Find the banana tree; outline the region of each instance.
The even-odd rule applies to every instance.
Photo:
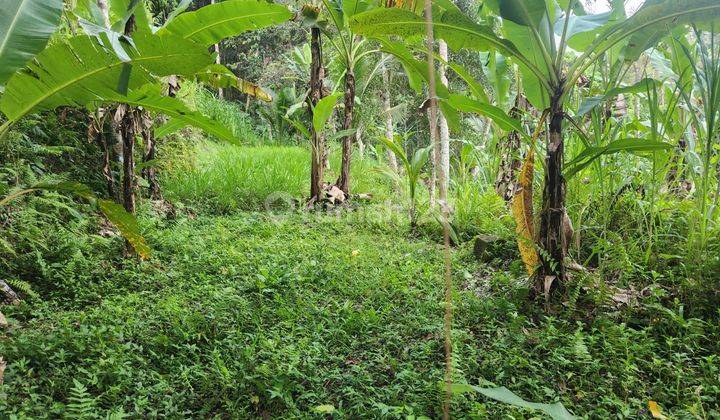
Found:
[[[348,197],[350,192],[350,171],[352,147],[355,140],[355,132],[352,131],[356,98],[356,68],[364,58],[377,51],[366,48],[366,41],[352,32],[349,23],[352,16],[367,10],[371,7],[368,2],[360,0],[322,0],[334,28],[338,32],[337,37],[333,37],[327,29],[328,25],[321,25],[344,67],[344,108],[343,121],[341,130],[349,133],[342,138],[342,157],[340,175],[335,183]]]
[[[433,13],[435,36],[444,39],[452,49],[494,50],[511,59],[519,66],[526,94],[534,108],[548,111],[548,134],[546,142],[544,185],[539,241],[543,249],[541,266],[538,271],[536,289],[543,291],[563,288],[565,281],[565,257],[563,228],[565,216],[565,183],[563,174],[564,146],[564,121],[569,118],[566,108],[566,101],[579,79],[592,64],[611,50],[619,52],[622,57],[620,63],[630,62],[665,36],[670,28],[694,22],[716,21],[720,19],[720,3],[716,0],[649,0],[631,17],[625,18],[621,2],[615,2],[614,11],[602,14],[586,14],[579,0],[561,0],[557,2],[549,0],[493,0],[485,3],[491,13],[483,23],[475,23],[447,1],[438,2]],[[424,20],[416,14],[402,9],[377,9],[353,17],[351,25],[356,33],[368,36],[398,35],[405,37],[414,37],[424,34]],[[502,19],[502,37],[493,32],[492,19]]]
[[[108,103],[119,103],[157,112],[202,128],[224,139],[235,140],[231,132],[201,115],[188,109],[180,100],[161,96],[158,81],[165,76],[192,77],[214,62],[206,48],[223,38],[288,20],[292,13],[284,6],[252,1],[229,1],[205,7],[190,13],[180,13],[188,2],[183,2],[179,11],[161,28],[155,28],[141,0],[117,0],[109,1],[79,0],[74,11],[81,17],[80,24],[88,35],[78,35],[44,48],[57,25],[63,4],[58,0],[12,0],[8,6],[14,14],[3,14],[0,29],[0,72],[3,76],[0,83],[5,85],[0,102],[0,110],[7,120],[0,128],[0,137],[16,122],[29,113],[51,110],[61,106],[78,106],[93,109]],[[126,133],[130,145],[137,130],[130,124]],[[126,171],[131,178],[134,171]]]
[[[324,87],[325,67],[323,62],[322,31],[323,22],[321,16],[321,6],[313,1],[303,5],[300,15],[302,25],[310,28],[310,63],[309,92],[306,99],[308,107],[309,119],[313,121],[317,121],[316,108],[326,95]],[[301,133],[306,133],[311,140],[311,158],[310,203],[320,201],[323,188],[325,163],[327,158],[326,143],[323,131],[316,128],[316,124],[311,124],[310,130],[304,130],[296,126]]]

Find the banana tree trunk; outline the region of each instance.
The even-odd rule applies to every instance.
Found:
[[[136,116],[136,109],[126,105],[120,105],[124,112],[120,121],[120,127],[122,135],[123,167],[123,206],[128,213],[134,214],[136,209],[136,193],[135,170],[134,151],[135,137],[138,131],[138,122]],[[129,37],[136,30],[136,22],[135,15],[131,15],[125,25],[124,34]],[[126,249],[131,249],[131,247],[126,246]]]
[[[120,121],[120,128],[122,137],[123,169],[122,189],[123,191],[123,206],[127,212],[134,214],[136,209],[136,192],[134,151],[135,137],[137,130],[137,126],[134,114],[135,110],[125,105],[120,105],[117,112],[122,113],[122,118]]]
[[[109,127],[115,142],[111,144],[105,134],[104,124],[105,118],[99,118],[92,121],[97,124],[96,129],[97,135],[103,151],[103,164],[102,168],[103,174],[106,180],[108,196],[112,198],[114,201],[119,202],[120,198],[112,168],[113,159],[119,165],[122,161],[122,142],[118,125],[113,122],[113,118],[109,118]],[[103,23],[105,27],[110,27],[109,14],[109,9],[107,0],[97,0],[96,4],[103,18]],[[111,112],[106,109],[105,112]]]
[[[103,175],[106,180],[106,184],[108,196],[114,199],[117,199],[117,192],[116,181],[112,169],[112,144],[109,144],[105,129],[105,123],[106,119],[105,115],[97,114],[97,118],[92,118],[91,124],[93,128],[93,132],[92,134],[100,145],[103,153],[103,158],[102,169]],[[103,110],[99,112],[105,113],[108,110]]]
[[[450,165],[449,127],[446,119],[441,110],[438,114],[439,140],[438,169],[437,173],[438,177],[438,191],[439,199],[443,201],[447,201],[447,195],[449,187]],[[445,62],[448,60],[448,49],[447,44],[441,40],[438,43],[438,49],[441,60],[439,67],[439,77],[442,84],[447,87],[448,85],[448,80],[446,76]]]
[[[309,101],[310,119],[312,122],[313,109],[323,96],[323,83],[324,71],[322,65],[322,56],[321,33],[320,29],[313,27],[311,30],[311,47],[310,90]],[[318,201],[321,197],[321,193],[323,188],[324,166],[325,144],[323,133],[315,131],[311,123],[311,144],[312,148],[311,165],[310,201]]]
[[[495,189],[498,195],[502,197],[506,202],[510,202],[514,195],[517,188],[517,173],[522,165],[519,157],[520,141],[520,136],[518,132],[514,131],[510,131],[505,138],[500,140],[498,147],[501,157],[498,173],[495,182]],[[521,117],[520,107],[524,101],[518,93],[515,104],[509,113],[509,116],[517,119]]]
[[[386,54],[383,54],[382,58],[382,70],[383,88],[381,92],[383,107],[383,112],[385,116],[385,137],[389,140],[393,140],[394,135],[393,124],[393,120],[391,110],[391,102],[390,95],[391,77],[390,73],[385,63],[386,61]],[[386,156],[390,167],[394,172],[398,172],[398,166],[395,154],[390,150],[386,148]]]
[[[110,123],[111,137],[109,147],[110,161],[111,159],[110,169],[112,172],[113,166],[118,169],[118,175],[121,167],[122,168],[124,164],[123,153],[123,138],[120,121],[121,117],[117,117],[120,112],[120,106],[113,111],[115,116],[115,117],[110,118]],[[119,204],[122,202],[121,190],[118,186],[118,181],[114,181],[112,191],[109,190],[114,201]]]
[[[565,201],[565,181],[562,174],[563,166],[564,142],[562,133],[563,111],[562,104],[554,97],[551,105],[545,174],[544,178],[543,207],[541,218],[540,234],[541,258],[541,266],[538,272],[536,290],[548,296],[555,290],[562,291],[565,281],[565,269],[564,265],[565,249],[563,245],[564,237]]]
[[[350,171],[352,148],[355,136],[355,133],[344,136],[342,146],[342,155],[341,172],[336,184],[338,188],[342,190],[346,197],[349,197],[350,191]],[[342,129],[347,130],[352,128],[353,117],[355,97],[355,77],[352,69],[348,69],[345,78],[344,109],[344,117]]]
[[[142,118],[142,135],[145,148],[145,152],[143,158],[143,163],[147,165],[142,170],[142,175],[148,184],[148,194],[151,200],[160,200],[162,197],[159,183],[157,177],[157,171],[152,162],[156,157],[156,144],[153,127],[153,119],[145,112],[139,117]]]

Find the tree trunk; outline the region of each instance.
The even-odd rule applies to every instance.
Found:
[[[541,262],[536,285],[536,291],[541,292],[548,296],[555,290],[562,291],[565,280],[565,269],[564,265],[565,249],[564,225],[565,213],[565,181],[562,174],[564,147],[562,131],[563,113],[562,105],[556,95],[551,102],[549,129],[544,181],[543,204],[540,230]]]
[[[495,189],[498,195],[502,197],[507,202],[511,201],[517,189],[517,172],[521,168],[522,164],[519,157],[520,141],[520,134],[515,131],[510,131],[504,140],[501,140],[498,147],[501,157],[501,161],[495,183]],[[509,117],[519,119],[521,116],[521,107],[524,107],[525,100],[519,93],[516,98],[515,104],[509,113]]]
[[[158,200],[162,199],[159,183],[157,177],[156,169],[151,161],[155,159],[156,151],[156,145],[153,128],[153,120],[144,110],[140,116],[142,125],[141,131],[145,148],[145,152],[143,158],[143,163],[149,164],[142,169],[143,178],[148,182],[148,197],[153,200]]]
[[[442,201],[447,201],[447,195],[449,187],[450,165],[449,126],[446,119],[440,109],[438,114],[439,134],[439,146],[438,163],[438,185],[439,199]],[[448,58],[448,49],[447,45],[444,41],[440,40],[438,44],[439,55],[441,59],[439,66],[439,77],[442,84],[447,87],[448,83],[444,61],[447,62]]]
[[[105,129],[106,115],[107,109],[100,109],[95,114],[91,115],[88,128],[88,140],[91,142],[97,142],[100,146],[103,153],[102,170],[103,175],[106,181],[107,192],[108,196],[114,199],[117,197],[116,186],[116,181],[111,167],[112,145],[108,143]]]
[[[115,202],[119,202],[120,199],[116,181],[112,169],[112,161],[114,160],[120,165],[122,161],[121,150],[122,152],[122,142],[119,133],[119,127],[114,123],[112,118],[109,119],[109,126],[114,138],[114,143],[110,143],[105,134],[105,117],[93,118],[94,127],[103,151],[103,165],[102,169],[107,185],[107,193]],[[103,23],[105,27],[110,27],[109,14],[109,9],[107,0],[97,0],[97,5],[103,18]],[[106,109],[105,112],[111,112]]]
[[[120,105],[114,111],[114,117],[110,118],[110,126],[112,138],[109,145],[110,151],[109,149],[110,159],[115,165],[111,164],[111,171],[113,165],[116,168],[122,168],[124,164],[123,151],[123,136],[120,122],[122,118],[121,114]],[[119,204],[122,202],[121,188],[116,188],[117,184],[117,181],[115,181],[112,192],[114,201]]]
[[[436,140],[437,134],[435,131],[436,121],[433,121],[432,114],[428,108],[427,114],[430,128],[429,131],[430,134],[429,143],[432,147],[430,153],[429,160],[431,172],[429,183],[429,199],[431,208],[435,208],[436,198],[437,172],[437,149]]]
[[[350,191],[350,170],[352,147],[355,137],[354,133],[344,136],[342,146],[342,155],[341,172],[336,184],[338,188],[342,190],[346,197],[349,197]],[[355,97],[355,77],[352,69],[347,69],[345,77],[344,110],[344,117],[342,130],[348,130],[352,128],[353,116]]]
[[[127,212],[134,214],[136,209],[136,199],[135,192],[136,186],[134,172],[135,172],[134,151],[135,136],[137,132],[136,121],[134,114],[135,110],[125,105],[120,105],[118,111],[123,113],[120,126],[123,142],[123,178],[122,182],[123,188],[123,206]]]
[[[309,103],[310,119],[312,122],[313,109],[323,96],[323,84],[324,72],[322,64],[322,56],[321,33],[320,29],[313,27],[311,30],[311,49],[310,88]],[[316,132],[311,123],[311,144],[312,148],[311,165],[311,175],[310,198],[310,202],[320,200],[323,187],[325,144],[323,132]]]
[[[120,123],[123,143],[123,206],[127,212],[134,214],[136,209],[136,193],[134,150],[135,137],[138,131],[139,124],[136,115],[136,109],[126,105],[120,105],[123,110],[123,117]],[[127,36],[132,35],[136,28],[135,16],[132,14],[126,23],[124,33]]]
[[[394,136],[393,121],[391,110],[390,88],[391,84],[391,75],[385,63],[387,55],[383,53],[382,59],[382,75],[384,88],[381,91],[383,107],[383,112],[385,116],[385,136],[387,139],[392,141]],[[386,154],[390,168],[396,173],[398,170],[397,159],[394,153],[389,149],[386,149]]]

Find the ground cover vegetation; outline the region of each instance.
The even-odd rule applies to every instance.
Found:
[[[468,0],[421,2],[345,0],[259,2],[254,0],[10,0],[0,16],[0,418],[720,418],[720,211],[720,4],[713,0]]]

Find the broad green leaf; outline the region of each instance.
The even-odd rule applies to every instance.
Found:
[[[135,28],[134,33],[152,33],[153,27],[153,19],[146,6],[145,1],[137,0],[108,0],[109,12],[109,29],[119,33],[124,33],[126,24],[130,17],[134,16],[135,20]],[[105,26],[96,3],[98,0],[77,0],[76,6],[74,10],[75,14],[101,26]]]
[[[316,105],[313,110],[313,127],[316,133],[321,133],[324,129],[326,124],[329,119],[338,100],[343,94],[336,93],[321,99]]]
[[[681,91],[689,92],[693,87],[693,79],[694,73],[693,68],[695,61],[690,53],[691,49],[684,28],[678,28],[668,38],[668,44],[670,52],[670,61],[672,70],[677,77]]]
[[[416,59],[409,48],[402,43],[388,40],[384,38],[379,39],[382,46],[381,51],[394,55],[401,64],[406,73],[410,86],[419,94],[423,94],[423,80],[427,83],[429,79],[429,75],[427,62]],[[447,87],[440,82],[439,74],[436,73],[436,93],[439,98],[447,98],[449,93]]]
[[[428,161],[433,146],[431,145],[424,148],[420,148],[415,151],[412,158],[410,162],[411,172],[413,177],[416,178],[418,177],[422,169]]]
[[[572,11],[575,15],[582,16],[586,15],[587,13],[581,1],[575,0],[558,0],[557,3],[561,10],[567,10],[570,1],[572,1]]]
[[[171,118],[168,121],[154,129],[154,135],[157,139],[164,137],[173,133],[187,126],[189,124],[183,120]]]
[[[470,72],[461,65],[453,62],[450,62],[446,64],[459,76],[464,80],[473,95],[479,100],[485,102],[490,102],[484,88],[482,84],[477,81],[470,73]]]
[[[568,20],[567,26],[566,41],[574,50],[581,50],[590,45],[595,38],[599,30],[603,28],[613,14],[612,12],[605,12],[605,13],[585,15],[579,16],[571,14]],[[564,27],[566,18],[562,17],[555,23],[555,34],[561,37]]]
[[[594,96],[586,97],[581,104],[576,114],[578,116],[582,116],[586,114],[596,107],[600,105],[605,102],[608,98],[604,95],[598,95]]]
[[[605,146],[597,146],[587,147],[576,157],[567,164],[564,173],[565,178],[569,178],[588,166],[601,156],[621,152],[639,153],[644,152],[662,151],[672,149],[673,146],[667,143],[643,139],[631,138],[614,140]]]
[[[548,90],[544,85],[542,79],[549,80],[550,78],[552,64],[547,62],[548,58],[543,53],[543,51],[550,51],[550,40],[546,37],[538,38],[531,28],[517,24],[511,21],[503,22],[502,29],[504,36],[515,44],[520,52],[535,67],[540,69],[542,77],[535,74],[529,66],[516,60],[522,79],[522,88],[525,95],[533,106],[537,109],[546,109],[550,104],[550,94]]]
[[[643,93],[647,92],[654,85],[659,85],[662,83],[650,78],[646,78],[630,86],[619,87],[611,89],[604,95],[595,96],[586,98],[582,103],[576,114],[580,116],[584,115],[600,104],[615,97],[620,94]]]
[[[189,77],[212,62],[211,57],[205,47],[171,35],[160,36],[148,34],[137,34],[133,39],[135,48],[129,49],[130,61],[125,63],[110,50],[99,45],[94,37],[79,36],[45,49],[24,71],[16,73],[7,84],[5,93],[0,100],[0,109],[12,122],[31,112],[53,109],[59,106],[82,106],[122,94],[128,89],[136,89],[152,81],[152,75],[163,76],[174,74]]]
[[[507,60],[501,55],[491,51],[488,55],[487,65],[483,68],[493,89],[495,105],[506,111],[512,107],[512,101],[510,100],[511,74],[511,68]]]
[[[44,49],[48,41],[58,25],[63,8],[63,0],[4,0],[0,8],[0,86],[4,85],[14,72],[21,68],[37,54]]]
[[[456,50],[464,48],[479,51],[486,51],[494,49],[507,56],[512,56],[525,65],[537,76],[547,80],[543,73],[521,53],[513,43],[496,35],[490,26],[477,24],[465,16],[456,9],[449,9],[434,17],[433,24],[436,38],[445,40],[451,49]],[[408,10],[398,9],[377,8],[351,17],[351,27],[354,33],[375,38],[384,36],[395,35],[407,38],[424,36],[425,32],[425,23],[424,18]]]
[[[504,403],[519,407],[542,411],[555,420],[572,420],[576,418],[560,403],[549,404],[530,402],[523,399],[505,387],[491,388],[484,388],[473,386],[472,388],[485,396]]]
[[[542,20],[545,16],[547,8],[544,0],[498,0],[500,16],[519,25],[532,27],[538,29]]]
[[[448,125],[448,128],[453,132],[459,132],[461,129],[461,119],[458,110],[449,105],[445,100],[439,100],[438,103],[440,110]]]
[[[290,10],[284,5],[251,0],[231,0],[208,5],[192,12],[181,13],[157,33],[168,32],[207,46],[212,45],[226,38],[238,35],[245,32],[259,29],[287,21],[293,16]]]
[[[410,163],[408,159],[406,154],[400,145],[395,140],[384,137],[380,137],[380,141],[390,150],[394,153],[397,158],[401,160],[407,171],[409,171]]]
[[[502,129],[506,131],[516,131],[521,134],[524,134],[520,121],[511,117],[500,108],[489,104],[474,100],[462,95],[456,94],[450,94],[449,100],[447,101],[448,105],[460,111],[476,113],[485,116],[489,118]]]
[[[145,1],[135,0],[107,0],[109,8],[107,17],[108,21],[106,26],[105,18],[101,12],[97,4],[97,0],[74,0],[74,2],[65,2],[70,4],[74,3],[73,14],[78,17],[97,25],[120,34],[124,34],[125,27],[128,19],[134,15],[136,24],[135,33],[141,32],[146,33],[153,32],[153,19],[146,6]]]
[[[171,22],[179,15],[184,12],[189,7],[193,0],[181,0],[181,1],[175,8],[168,16],[163,26],[166,26]]]
[[[668,35],[670,29],[679,25],[692,23],[696,24],[713,21],[720,22],[720,2],[709,0],[647,0],[634,16],[628,19],[628,23],[619,34],[624,34],[626,30],[632,32],[623,51],[626,61],[634,61],[638,59],[641,53],[657,44],[663,38]]]
[[[340,2],[341,4],[344,20],[345,18],[345,24],[347,24],[349,18],[357,14],[367,11],[371,6],[369,3],[363,0],[344,0]]]
[[[593,42],[597,40],[599,35],[605,31],[623,21],[627,18],[625,11],[624,0],[607,0],[611,7],[607,19],[601,26],[594,28],[590,28],[597,25],[605,19],[604,13],[587,16],[586,12],[579,13],[575,10],[575,16],[581,17],[580,23],[582,31],[575,33],[571,38],[567,40],[568,45],[576,51],[582,52],[586,50]],[[575,1],[575,4],[580,4],[580,1]],[[619,51],[619,47],[613,48]],[[612,57],[617,56],[614,53]]]
[[[77,22],[86,34],[96,37],[99,44],[105,47],[109,44],[114,52],[123,62],[128,62],[132,60],[125,50],[126,47],[131,47],[130,43],[132,42],[130,38],[121,33],[113,31],[112,29],[101,26],[81,18]]]
[[[639,56],[641,52],[651,47],[673,28],[680,25],[691,23],[700,23],[720,20],[720,1],[714,0],[648,0],[638,11],[626,20],[603,31],[592,45],[587,48],[583,56],[576,63],[572,70],[581,70],[591,64],[593,60],[614,46],[624,42],[627,42],[624,54],[626,60],[633,61]]]
[[[331,141],[351,135],[355,134],[358,130],[354,128],[350,128],[352,129],[340,130],[332,134],[327,136],[326,139],[327,141]]]

